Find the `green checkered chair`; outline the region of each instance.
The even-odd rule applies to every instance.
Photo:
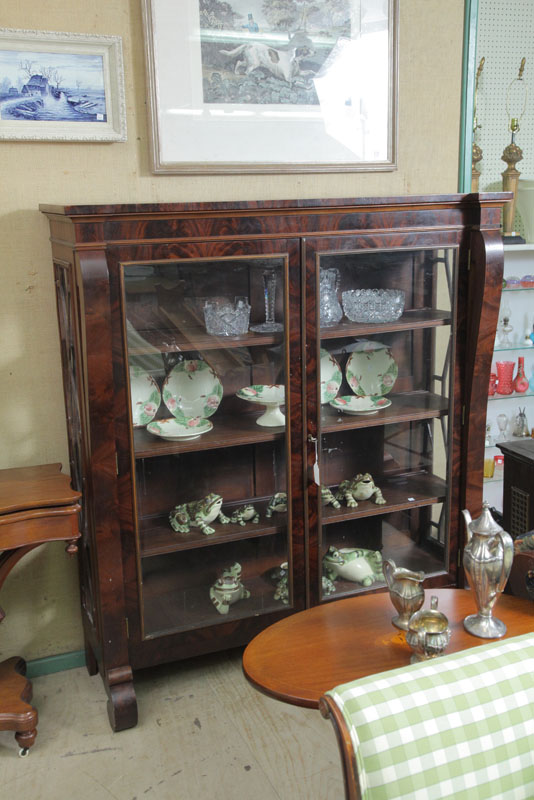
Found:
[[[357,680],[337,687],[325,694],[320,701],[321,714],[333,722],[341,752],[347,800],[435,800],[443,798],[454,800],[518,800],[534,798],[534,634],[529,633]]]

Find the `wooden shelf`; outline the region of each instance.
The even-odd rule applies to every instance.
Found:
[[[429,392],[417,392],[397,395],[393,394],[387,396],[393,402],[390,406],[371,415],[354,415],[344,414],[327,404],[323,405],[321,411],[321,433],[337,432],[341,430],[361,428],[442,417],[448,414],[449,408],[449,399]]]
[[[178,453],[200,451],[266,442],[282,439],[285,435],[285,427],[263,427],[256,424],[256,420],[262,412],[255,414],[247,413],[239,415],[215,415],[211,418],[214,428],[196,439],[184,441],[171,441],[162,439],[150,433],[143,427],[134,430],[134,449],[136,458],[147,458]]]
[[[346,321],[336,326],[328,328],[321,328],[320,334],[321,340],[348,337],[360,337],[366,335],[417,329],[437,327],[452,324],[451,311],[428,309],[416,309],[407,311],[396,321],[391,323],[354,323]]]
[[[155,349],[161,352],[182,352],[240,348],[246,347],[269,346],[280,343],[283,338],[283,332],[270,334],[250,332],[238,337],[220,337],[207,334],[203,328],[196,327],[179,330],[173,329],[139,330],[136,344],[129,346],[128,351],[130,356],[153,354]],[[145,339],[146,346],[140,343],[139,338]]]
[[[159,438],[151,434],[143,427],[134,430],[134,446],[136,458],[147,458],[179,453],[193,452],[245,445],[278,440],[284,437],[285,431],[284,427],[266,428],[256,425],[259,414],[225,415],[214,415],[212,421],[214,426],[212,430],[196,439],[185,441],[170,441]],[[321,408],[321,433],[329,433],[344,430],[437,418],[448,414],[448,399],[429,392],[416,392],[389,396],[393,404],[375,415],[352,415],[342,414],[326,404]]]
[[[145,632],[147,638],[168,633],[201,628],[215,624],[284,610],[288,608],[282,601],[274,599],[276,585],[259,576],[249,578],[243,577],[243,583],[250,593],[250,597],[239,601],[232,605],[226,615],[221,615],[215,608],[209,596],[210,585],[186,589],[177,586],[175,591],[159,594],[157,580],[153,580],[153,586],[148,586],[145,582],[143,591]]]
[[[256,524],[249,522],[244,526],[232,523],[224,524],[216,522],[209,525],[216,530],[214,534],[205,534],[197,528],[192,528],[189,533],[178,533],[173,530],[167,516],[140,520],[139,539],[142,558],[184,550],[189,550],[259,537],[274,535],[287,530],[287,517],[285,513],[275,512],[271,518],[265,518],[265,512],[267,501],[254,502],[254,506],[260,514],[260,521]],[[234,506],[238,508],[245,503]]]
[[[283,339],[283,332],[270,334],[249,332],[239,337],[220,337],[207,334],[202,326],[190,326],[168,327],[163,324],[161,328],[147,330],[140,329],[136,331],[136,343],[129,346],[129,356],[153,354],[155,349],[161,352],[185,352],[278,345]],[[394,323],[353,323],[347,320],[334,327],[321,329],[321,339],[333,339],[423,328],[430,328],[451,324],[451,312],[445,310],[418,309],[407,311]],[[141,344],[140,339],[144,340],[146,345]]]
[[[358,501],[357,508],[350,508],[345,505],[345,501],[341,501],[342,505],[340,509],[336,509],[331,506],[322,506],[322,523],[325,525],[363,517],[381,515],[412,508],[430,505],[444,501],[446,497],[447,485],[445,481],[431,474],[425,473],[419,473],[390,478],[385,478],[377,482],[386,501],[385,505],[376,505],[372,500]]]

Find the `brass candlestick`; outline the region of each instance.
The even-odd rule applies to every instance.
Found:
[[[481,148],[475,141],[477,131],[482,126],[478,123],[477,112],[477,107],[479,83],[481,74],[485,63],[485,57],[481,57],[476,75],[475,84],[474,100],[473,119],[473,133],[472,156],[472,173],[471,192],[479,192],[479,186],[480,172],[475,166],[482,160],[483,152]]]
[[[516,194],[519,177],[521,173],[517,170],[516,165],[523,157],[523,153],[520,147],[515,143],[515,137],[520,129],[520,123],[526,107],[527,89],[523,82],[523,73],[526,59],[522,58],[518,76],[509,86],[506,101],[506,110],[509,117],[509,129],[511,133],[511,142],[505,148],[501,157],[508,166],[502,174],[504,192],[510,190],[513,194],[512,201],[505,206],[503,212],[503,237],[507,243],[525,243],[524,239],[513,230],[514,224],[516,201]],[[521,88],[521,93],[523,97],[522,107],[519,116],[510,116],[511,93],[517,82]]]

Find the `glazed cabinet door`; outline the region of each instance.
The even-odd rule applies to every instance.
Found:
[[[256,629],[304,604],[302,451],[301,310],[300,244],[296,239],[276,241],[158,246],[156,255],[150,247],[110,249],[113,279],[118,307],[116,385],[124,388],[118,395],[119,471],[123,477],[122,529],[130,603],[130,637],[139,642],[171,637],[192,653],[209,648],[199,642],[221,636],[221,647],[247,640]],[[142,664],[143,656],[136,656],[133,664]]]
[[[437,584],[453,582],[456,566],[452,554],[451,524],[457,527],[456,508],[460,478],[453,468],[453,419],[460,425],[460,403],[454,400],[460,373],[455,368],[456,305],[459,247],[453,236],[427,235],[420,244],[413,234],[394,237],[382,236],[380,247],[372,237],[324,239],[307,242],[308,305],[311,309],[307,339],[308,354],[318,367],[308,381],[308,469],[310,505],[310,588],[312,603],[385,587],[384,561],[432,577]]]

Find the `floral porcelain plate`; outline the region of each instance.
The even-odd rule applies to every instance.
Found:
[[[394,385],[398,374],[398,368],[389,348],[384,344],[368,340],[360,340],[348,359],[345,372],[347,381],[354,394],[360,397],[367,396],[382,396],[390,392]]]
[[[189,420],[197,418],[207,418],[214,414],[220,404],[223,394],[223,387],[216,373],[204,360],[183,360],[176,365],[165,380],[163,386],[163,399],[165,404],[174,416],[182,425],[186,425]]]
[[[163,419],[151,422],[147,425],[147,429],[150,433],[167,440],[183,440],[196,439],[202,434],[212,430],[213,424],[208,420],[200,417],[196,417],[188,420],[186,424],[181,423],[175,418]]]
[[[281,412],[280,407],[285,401],[285,385],[275,384],[273,385],[253,385],[241,388],[235,395],[240,398],[249,402],[264,406],[266,407],[265,413],[258,418],[256,422],[259,426],[273,427],[285,425],[285,415]]]
[[[147,425],[155,416],[161,403],[161,394],[158,386],[152,375],[141,368],[137,366],[129,366],[132,418],[134,427],[141,427]]]
[[[335,358],[325,349],[320,349],[320,383],[321,405],[334,400],[341,385],[342,381],[342,373],[339,365]]]
[[[351,396],[347,396],[337,397],[329,403],[333,408],[344,413],[357,415],[364,414],[373,414],[390,406],[393,402],[385,397],[379,396],[371,397],[367,396],[363,397]]]

